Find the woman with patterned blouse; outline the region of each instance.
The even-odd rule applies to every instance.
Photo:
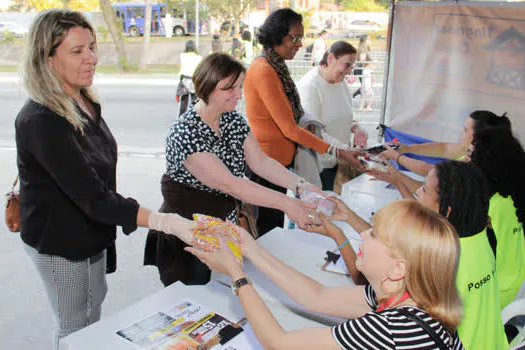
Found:
[[[289,217],[301,226],[312,224],[315,217],[311,211],[310,205],[297,199],[259,185],[244,177],[246,165],[259,176],[276,185],[297,191],[306,188],[316,191],[320,190],[289,171],[278,162],[267,156],[262,150],[243,117],[234,109],[242,96],[242,88],[245,72],[244,65],[227,54],[217,53],[210,55],[200,63],[192,77],[199,100],[170,128],[166,143],[167,172],[162,179],[162,191],[164,200],[161,211],[176,213],[189,219],[196,212],[235,222],[236,218],[236,200],[247,202],[258,206],[269,207],[285,212]],[[162,283],[168,285],[180,280],[187,284],[206,284],[209,280],[210,270],[196,258],[184,250],[185,244],[176,237],[170,237],[156,231],[150,231],[146,245],[145,263],[158,266]]]

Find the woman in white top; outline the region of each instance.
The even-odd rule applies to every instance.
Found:
[[[186,112],[189,106],[191,106],[195,101],[197,97],[195,92],[195,88],[193,84],[192,77],[195,70],[198,65],[202,60],[202,56],[198,54],[194,40],[188,40],[185,45],[185,51],[180,54],[180,74],[178,88],[177,86],[176,98],[179,103],[177,118]]]
[[[185,45],[185,51],[180,54],[180,75],[191,77],[197,66],[200,62],[202,60],[202,56],[199,55],[194,41],[192,40],[188,40]]]
[[[313,118],[325,124],[323,135],[324,140],[341,148],[348,147],[350,141],[351,133],[354,133],[354,144],[362,148],[367,145],[367,133],[353,121],[352,98],[344,78],[351,72],[356,61],[356,49],[350,44],[344,41],[338,41],[331,46],[322,59],[319,66],[314,67],[301,79],[297,85],[303,108]],[[337,169],[337,159],[327,154],[320,157],[323,168],[321,175],[323,190],[332,190]]]
[[[244,48],[244,54],[242,58],[243,62],[247,65],[249,65],[254,57],[254,51],[253,47],[252,36],[250,30],[246,29],[247,30],[244,30],[241,37]]]

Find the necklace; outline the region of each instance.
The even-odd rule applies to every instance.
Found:
[[[375,310],[378,312],[382,311],[389,307],[394,307],[398,305],[402,302],[410,297],[409,293],[405,289],[405,291],[401,297],[393,304],[392,304],[397,297],[396,296],[390,297],[387,301],[380,304],[379,304],[377,309]]]
[[[200,101],[195,104],[194,109],[201,119],[215,134],[221,140],[220,123],[221,114],[219,114],[218,118],[209,118],[208,115],[209,115],[207,110],[206,109],[207,105],[203,105],[201,101]]]

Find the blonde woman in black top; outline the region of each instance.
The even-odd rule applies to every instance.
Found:
[[[29,97],[16,119],[17,164],[20,178],[21,212],[21,237],[44,283],[54,316],[54,348],[58,347],[58,339],[98,320],[107,289],[105,273],[115,271],[115,251],[116,225],[121,226],[124,233],[129,234],[139,226],[147,226],[171,234],[178,233],[181,238],[191,241],[190,230],[195,224],[174,214],[159,214],[141,206],[133,199],[124,197],[116,192],[117,145],[102,116],[101,107],[91,89],[97,59],[95,31],[80,12],[54,9],[40,13],[31,25],[26,52],[23,81]],[[106,266],[106,250],[111,259]]]

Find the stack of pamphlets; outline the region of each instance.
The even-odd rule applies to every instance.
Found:
[[[141,349],[170,350],[188,350],[192,349],[199,350],[242,350],[255,348],[246,343],[246,338],[241,327],[236,325],[231,321],[216,313],[212,312],[201,305],[186,300],[164,311],[157,312],[115,333]],[[230,338],[235,339],[223,339],[226,335]]]

